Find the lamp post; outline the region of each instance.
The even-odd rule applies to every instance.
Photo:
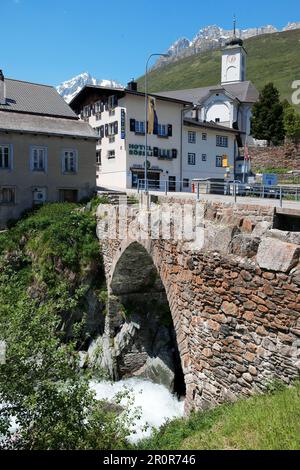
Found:
[[[155,56],[159,56],[168,57],[168,54],[158,53],[152,53],[148,58],[146,63],[145,78],[145,167],[144,172],[145,186],[145,193],[149,192],[148,191],[148,179],[147,181],[148,175],[147,167],[148,161],[147,155],[148,139],[148,125],[147,127],[148,119],[148,68],[149,62],[151,58]]]

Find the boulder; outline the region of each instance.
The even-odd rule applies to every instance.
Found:
[[[271,222],[266,221],[262,221],[257,223],[252,233],[252,236],[255,237],[261,237],[270,229],[272,225]]]
[[[157,384],[161,384],[168,388],[169,390],[173,392],[174,388],[175,372],[167,365],[167,361],[162,360],[160,357],[148,357],[146,363],[137,371],[132,375],[139,377],[147,379]]]
[[[260,241],[260,239],[249,235],[241,234],[237,234],[232,240],[230,244],[230,253],[238,256],[251,258],[256,255]]]
[[[233,237],[240,233],[240,229],[235,225],[230,225],[228,226],[219,224],[207,223],[205,228],[204,235],[204,244],[203,248],[206,250],[217,251],[223,253],[229,253],[229,249],[231,241]]]
[[[259,246],[257,254],[257,262],[260,268],[266,269],[271,271],[275,271],[288,272],[298,263],[300,251],[300,246],[295,244],[284,242],[280,240],[275,238],[271,238],[267,237],[262,240]]]

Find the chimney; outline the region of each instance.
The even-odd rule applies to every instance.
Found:
[[[2,70],[0,70],[0,103],[1,105],[6,104],[6,87],[4,79],[4,76]]]
[[[138,87],[137,83],[133,78],[127,85],[127,90],[133,91],[137,91],[137,87]]]

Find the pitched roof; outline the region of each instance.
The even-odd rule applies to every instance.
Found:
[[[47,116],[33,115],[14,112],[6,112],[0,111],[0,131],[10,131],[26,133],[42,134],[58,136],[73,137],[92,139],[98,139],[99,137],[88,123],[74,119],[60,118]]]
[[[122,97],[126,95],[132,95],[136,96],[145,97],[145,93],[137,91],[130,90],[126,88],[118,88],[104,87],[97,85],[87,85],[71,100],[70,105],[72,109],[76,109],[80,106],[81,102],[88,98],[89,94],[93,94],[93,98],[98,95],[99,97],[103,95],[110,95],[114,94]],[[149,93],[149,95],[163,101],[174,102],[185,105],[193,105],[191,100],[182,99],[176,96],[169,96],[162,94],[153,93]]]
[[[244,81],[235,83],[197,88],[180,90],[159,92],[157,95],[184,100],[191,101],[195,104],[199,104],[203,99],[211,93],[215,91],[220,91],[224,90],[235,98],[242,102],[253,103],[257,101],[259,97],[259,93],[253,84],[249,81]]]
[[[189,118],[185,118],[184,121],[184,125],[200,127],[204,129],[211,129],[226,133],[227,132],[237,134],[239,134],[244,133],[236,129],[231,128],[229,127],[223,126],[212,121],[206,122],[202,121],[198,121],[195,119]]]
[[[8,111],[41,115],[56,116],[72,119],[77,119],[76,115],[61,96],[57,92],[54,87],[10,79],[5,78],[6,94],[6,104],[0,104],[0,111]]]

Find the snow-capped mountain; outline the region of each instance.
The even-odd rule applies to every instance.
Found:
[[[289,22],[285,28],[283,28],[283,31],[287,31],[296,29],[300,29],[300,22]]]
[[[64,82],[58,86],[56,88],[59,94],[64,98],[68,104],[84,86],[89,84],[115,88],[122,88],[122,85],[112,80],[99,80],[91,76],[89,73],[85,72],[69,80]]]
[[[187,38],[180,38],[173,44],[171,46],[168,50],[167,53],[170,56],[177,55],[181,53],[181,51],[182,51],[190,47],[191,43]]]
[[[226,30],[216,25],[210,25],[199,30],[199,31],[192,40],[185,38],[180,38],[171,45],[167,51],[168,57],[161,57],[154,66],[154,68],[158,68],[160,66],[177,60],[183,57],[192,55],[194,54],[212,49],[216,49],[224,46],[227,40],[233,37],[234,31],[232,30]],[[277,28],[271,25],[261,26],[242,30],[243,29],[238,29],[235,34],[242,39],[246,39],[255,36],[274,33],[279,31]],[[300,22],[290,22],[281,31],[286,31],[300,28]]]

